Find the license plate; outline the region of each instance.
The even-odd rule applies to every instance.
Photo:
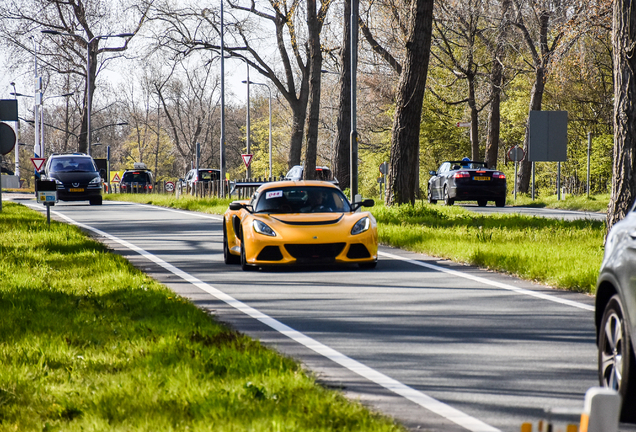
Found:
[[[69,188],[69,192],[84,192],[84,188]]]
[[[490,179],[490,177],[486,176],[476,176],[475,175],[474,180],[479,181],[489,181]]]

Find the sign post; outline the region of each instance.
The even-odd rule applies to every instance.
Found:
[[[57,186],[55,181],[48,181],[36,180],[36,197],[38,203],[42,203],[46,206],[47,210],[47,223],[50,228],[50,206],[54,205],[57,201]]]
[[[386,177],[388,174],[389,166],[388,168],[388,164],[386,161],[379,165],[379,170],[381,174],[380,178],[378,178],[378,182],[380,185],[381,198],[384,200],[384,196],[386,195],[386,188],[387,186]]]
[[[517,178],[518,162],[522,161],[525,157],[525,152],[522,147],[517,146],[513,146],[508,152],[509,159],[515,162],[514,185],[514,200],[516,200],[517,188],[517,184],[516,180]]]

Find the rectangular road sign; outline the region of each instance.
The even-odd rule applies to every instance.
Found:
[[[529,161],[567,161],[567,139],[568,111],[530,111],[529,120],[529,143],[527,156]]]

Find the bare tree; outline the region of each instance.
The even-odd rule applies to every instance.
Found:
[[[40,30],[46,29],[56,31],[65,35],[43,39],[38,55],[45,65],[58,73],[80,75],[86,79],[82,119],[78,143],[79,151],[85,152],[87,148],[88,102],[92,101],[96,86],[96,78],[107,62],[121,55],[128,47],[130,38],[125,38],[122,44],[116,47],[99,46],[105,36],[113,35],[113,29],[122,28],[118,33],[137,33],[145,21],[147,9],[134,3],[130,5],[120,4],[118,8],[112,8],[112,3],[102,0],[87,2],[80,0],[50,0],[46,2],[35,0],[17,0],[0,5],[0,31],[5,38],[5,42],[15,49],[24,50],[34,54],[32,44],[26,39],[30,36],[39,37]],[[121,14],[134,17],[127,28],[120,27]],[[110,54],[99,59],[100,54]],[[83,31],[83,36],[76,31]]]
[[[530,96],[529,111],[541,111],[546,82],[551,65],[557,56],[566,51],[576,35],[570,33],[566,24],[571,20],[581,15],[586,5],[582,2],[565,2],[539,1],[526,4],[517,0],[513,0],[514,14],[512,25],[517,28],[531,56],[528,62],[534,74],[534,80]],[[532,163],[526,159],[521,162],[517,182],[519,191],[526,194],[529,189]],[[529,130],[527,127],[523,147],[528,150]]]
[[[607,225],[609,229],[617,222],[624,218],[634,201],[636,190],[636,60],[634,54],[634,47],[636,43],[636,10],[632,1],[622,0],[616,0],[614,4],[613,33],[614,63],[614,151],[612,191],[607,214]]]

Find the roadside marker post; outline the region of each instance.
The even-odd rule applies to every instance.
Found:
[[[46,206],[47,210],[47,223],[50,228],[50,207],[57,202],[57,186],[55,181],[50,181],[36,180],[36,197],[38,203],[42,203]]]
[[[591,387],[586,393],[583,413],[581,415],[581,419],[579,432],[617,432],[621,406],[621,397],[615,390],[603,387]]]

